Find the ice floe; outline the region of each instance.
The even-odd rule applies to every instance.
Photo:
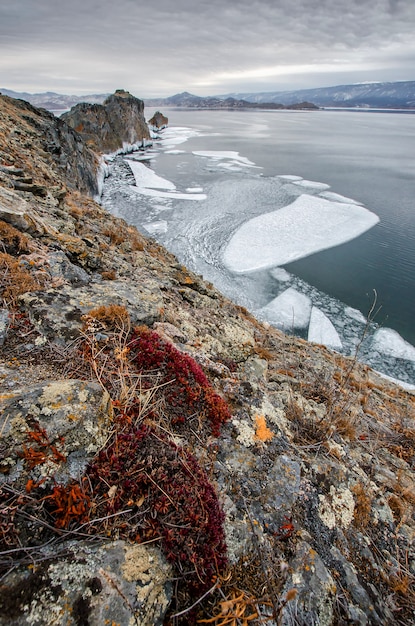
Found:
[[[282,282],[286,282],[291,281],[292,277],[285,269],[278,267],[273,269],[270,272],[273,277],[278,281]]]
[[[261,319],[265,319],[278,328],[285,330],[291,330],[294,328],[306,328],[309,323],[312,305],[311,300],[303,294],[290,287],[283,292],[264,307],[259,310],[258,314]]]
[[[354,308],[350,307],[345,307],[345,314],[355,320],[364,324],[368,321],[367,320],[365,316],[358,310]]]
[[[333,349],[342,349],[342,343],[339,335],[334,326],[327,316],[317,307],[313,306],[311,312],[308,334],[308,341],[324,345]]]
[[[331,201],[347,203],[345,204],[353,204],[359,205],[363,204],[355,200],[341,195],[334,192],[326,191],[324,191],[318,195],[322,197]]]
[[[137,186],[141,187],[173,190],[177,188],[174,183],[157,175],[153,170],[141,163],[133,160],[128,160],[128,163],[133,173]]]
[[[168,226],[167,221],[163,220],[159,220],[161,221],[157,221],[143,224],[143,226],[149,234],[153,235],[156,234],[166,233],[168,228]]]
[[[301,176],[293,175],[279,175],[278,178],[282,179],[282,180],[291,182],[294,181],[298,181],[303,180]]]
[[[379,220],[378,216],[361,206],[330,201],[319,197],[303,194],[292,203],[280,209],[256,217],[247,221],[234,233],[225,250],[223,260],[229,270],[240,273],[281,266],[309,255],[344,243],[357,237],[375,225]]]
[[[374,333],[371,348],[375,350],[387,355],[397,358],[415,362],[415,347],[403,339],[395,330],[388,328],[381,328]]]
[[[160,145],[161,149],[165,150],[166,148],[170,151],[171,148],[177,145],[185,142],[192,137],[199,136],[201,133],[197,130],[192,128],[186,127],[173,126],[163,129],[157,137],[155,143]]]
[[[151,169],[145,165],[137,161],[129,160],[129,165],[136,181],[136,187],[130,187],[134,192],[148,197],[169,198],[179,200],[185,199],[188,200],[205,200],[207,195],[199,193],[180,193],[176,191],[176,185],[172,182],[159,176]],[[162,190],[169,190],[167,191],[160,191]]]
[[[305,187],[309,189],[314,189],[323,191],[329,189],[330,185],[320,182],[303,179],[299,180],[293,180],[292,182],[296,185],[301,187]]]
[[[192,151],[193,155],[198,156],[205,157],[217,162],[227,159],[233,162],[236,162],[245,166],[253,167],[257,167],[254,163],[245,157],[239,155],[239,152],[233,151]]]

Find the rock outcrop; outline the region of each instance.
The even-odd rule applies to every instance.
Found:
[[[68,112],[63,114],[61,118],[80,135],[88,146],[101,153],[117,151],[126,145],[133,146],[141,145],[151,138],[144,116],[144,102],[123,90],[118,90],[107,98],[103,104],[78,103]]]
[[[156,130],[159,130],[164,128],[167,127],[168,123],[168,118],[161,113],[160,111],[156,111],[152,117],[148,122],[149,125]]]
[[[97,176],[98,158],[85,144],[76,132],[60,119],[44,109],[38,109],[27,102],[10,98],[6,96],[0,96],[1,103],[0,136],[0,185],[39,196],[44,198],[48,193],[59,199],[64,192],[63,185],[73,190],[84,191],[92,195],[97,193]]]
[[[0,625],[155,624],[231,623],[234,615],[242,623],[325,626],[414,624],[415,540],[415,395],[385,380],[362,364],[264,325],[183,266],[171,254],[73,188],[74,182],[53,151],[42,148],[42,133],[33,122],[53,124],[52,118],[7,98],[0,98],[0,285],[3,304],[0,314],[0,563]],[[22,173],[46,189],[44,196],[16,188],[14,182]],[[59,137],[74,137],[80,156],[91,153],[61,121]],[[60,157],[73,164],[69,141],[68,153]],[[88,174],[78,186],[89,189]]]

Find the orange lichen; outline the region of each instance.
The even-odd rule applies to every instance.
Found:
[[[270,441],[274,437],[274,433],[267,427],[265,417],[262,415],[256,415],[255,418],[255,438],[257,441],[264,442]]]

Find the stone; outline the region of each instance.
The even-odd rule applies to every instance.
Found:
[[[156,281],[137,282],[133,287],[128,281],[120,280],[105,281],[83,284],[76,288],[71,285],[63,285],[58,288],[21,295],[21,300],[37,330],[49,340],[62,344],[79,337],[83,323],[82,318],[92,309],[100,307],[104,303],[108,305],[114,304],[126,307],[130,315],[132,324],[151,324],[159,319],[163,308],[163,297]]]
[[[108,424],[111,416],[111,408],[109,396],[98,383],[66,379],[58,381],[50,381],[24,389],[13,387],[9,393],[0,396],[0,407],[1,411],[0,426],[3,459],[0,482],[12,482],[18,478],[23,470],[21,455],[22,447],[31,445],[28,433],[33,430],[35,423],[46,432],[50,444],[56,446],[66,459],[59,464],[48,461],[38,465],[32,470],[31,477],[38,479],[46,478],[66,482],[70,477],[77,478],[82,474],[87,463],[106,441]]]
[[[13,571],[4,578],[0,590],[0,626],[59,626],[63,624],[87,624],[91,626],[102,626],[106,624],[152,626],[161,626],[172,594],[171,570],[158,549],[150,546],[132,545],[122,541],[116,541],[97,544],[87,540],[60,544],[54,551],[45,549],[40,552],[40,563],[29,569]]]
[[[0,311],[0,347],[4,342],[6,338],[8,329],[9,327],[9,312],[7,309],[1,308]]]

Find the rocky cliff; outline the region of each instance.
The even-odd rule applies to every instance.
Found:
[[[27,105],[0,97],[0,285],[3,305],[0,311],[0,567],[0,625],[204,624],[369,625],[414,623],[415,396],[386,381],[364,365],[263,325],[180,264],[172,255],[121,220],[108,214],[83,191],[95,192],[90,180],[97,159],[66,124]],[[16,177],[34,178],[27,189],[16,186]],[[48,148],[51,135],[61,154]],[[43,186],[41,195],[31,185]]]
[[[140,144],[151,138],[144,116],[144,102],[123,90],[118,90],[107,98],[103,104],[78,103],[69,112],[65,113],[60,118],[79,133],[87,145],[99,152],[114,152],[125,144],[134,145]]]

